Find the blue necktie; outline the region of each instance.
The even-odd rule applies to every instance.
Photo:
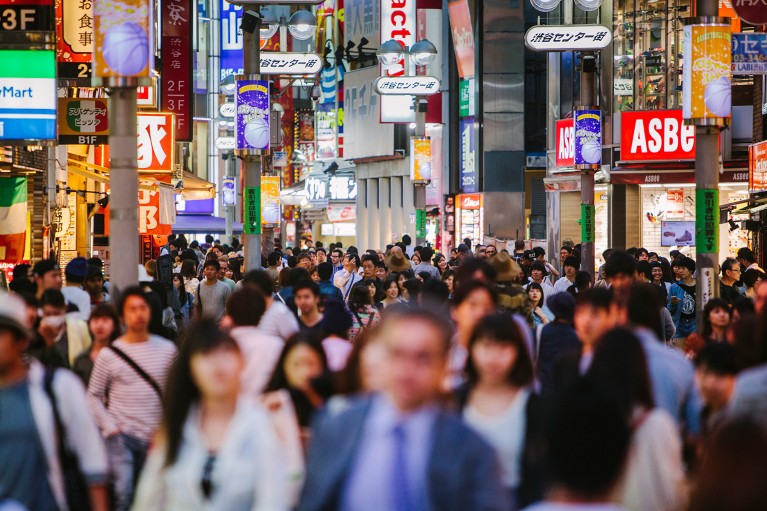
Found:
[[[392,478],[391,482],[394,507],[394,511],[415,511],[416,508],[413,503],[412,496],[409,486],[409,482],[407,466],[407,454],[406,433],[402,424],[398,424],[392,431],[393,436],[394,450],[392,469]]]

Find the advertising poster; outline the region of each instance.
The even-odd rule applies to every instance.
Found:
[[[601,165],[602,148],[601,127],[601,111],[597,110],[581,110],[575,112],[574,129],[574,162],[575,166],[597,166]]]
[[[94,5],[95,48],[93,61],[95,66],[94,75],[100,78],[114,78],[133,77],[148,78],[153,64],[152,58],[154,51],[152,8],[147,0],[98,0]]]
[[[478,171],[476,167],[476,137],[473,117],[468,117],[460,120],[459,135],[459,158],[460,186],[461,190],[465,193],[474,193],[478,191],[479,180]]]
[[[684,246],[695,246],[695,221],[661,221],[661,247]]]
[[[411,155],[410,162],[410,179],[415,183],[425,183],[431,180],[432,174],[431,147],[431,141],[429,137],[410,137],[410,151]]]
[[[236,118],[237,122],[236,133],[236,146],[238,150],[268,150],[270,146],[270,129],[269,125],[270,113],[269,82],[262,80],[242,80],[237,82],[236,101]]]
[[[684,220],[684,189],[668,189],[666,196],[666,218],[670,220]]]
[[[730,25],[722,24],[718,25],[684,25],[683,42],[684,67],[683,72],[683,115],[685,120],[723,119],[731,117],[731,40]]]
[[[108,143],[108,101],[104,99],[84,99],[58,98],[58,125],[59,135],[58,139],[60,144],[102,145]]]
[[[76,0],[55,0],[56,11],[57,55],[59,78],[74,79],[80,86],[90,86],[92,71],[91,65],[94,34],[94,21],[93,2]]]
[[[473,77],[475,73],[475,51],[472,25],[469,7],[467,0],[456,0],[448,2],[450,24],[459,75],[462,78]]]
[[[222,180],[221,193],[221,197],[222,205],[226,207],[235,205],[236,201],[236,186],[234,177],[224,177]]]
[[[266,226],[276,226],[280,220],[280,180],[278,176],[263,176],[261,180],[261,223]]]
[[[749,146],[749,190],[752,192],[758,192],[767,190],[767,141],[763,141]]]
[[[0,141],[11,140],[30,140],[43,141],[56,139],[57,119],[56,115],[57,97],[56,63],[54,51],[38,50],[0,50],[0,118]]]

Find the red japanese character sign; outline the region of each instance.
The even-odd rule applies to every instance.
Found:
[[[174,150],[174,126],[173,113],[139,113],[138,118],[137,134],[138,144],[138,170],[142,173],[169,173],[173,172]]]

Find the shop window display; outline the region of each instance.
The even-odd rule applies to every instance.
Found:
[[[684,17],[690,16],[690,0],[616,0],[614,15],[614,111],[670,109],[681,107],[682,73],[683,66],[681,40]]]

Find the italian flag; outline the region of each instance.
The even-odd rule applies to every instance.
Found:
[[[24,255],[26,228],[27,206],[27,178],[0,178],[0,261],[16,262],[22,260]]]

